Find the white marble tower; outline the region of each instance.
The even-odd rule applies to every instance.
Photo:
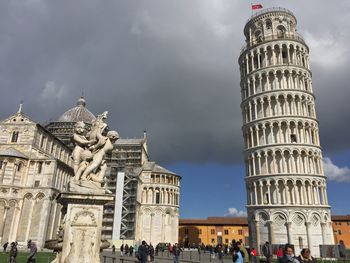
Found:
[[[261,11],[253,15],[247,22],[244,28],[244,33],[246,40],[246,45],[242,48],[239,60],[241,76],[241,85],[243,124],[242,128],[245,144],[246,186],[247,192],[247,205],[250,234],[250,245],[256,247],[260,252],[260,246],[268,240],[271,244],[282,244],[289,243],[294,244],[297,253],[304,247],[310,247],[313,256],[319,256],[319,244],[334,244],[331,222],[330,209],[327,198],[326,185],[326,178],[323,171],[322,152],[320,145],[318,127],[309,61],[309,49],[302,37],[298,34],[296,29],[297,21],[294,15],[289,10],[278,8],[273,8]]]

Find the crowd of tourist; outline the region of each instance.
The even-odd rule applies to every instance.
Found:
[[[17,241],[10,243],[10,248],[7,252],[7,247],[8,249],[9,242],[5,242],[3,245],[3,252],[6,253],[8,253],[8,263],[16,263],[16,262],[18,251],[17,247],[18,245]],[[29,263],[35,263],[36,261],[37,248],[35,243],[30,240],[28,240],[27,245],[27,247],[30,251],[26,262]]]
[[[253,247],[247,248],[239,241],[233,240],[230,246],[228,245],[218,245],[214,246],[210,245],[204,246],[204,244],[187,246],[187,249],[197,249],[198,253],[210,253],[211,257],[216,257],[221,262],[224,256],[232,256],[232,261],[235,263],[257,263],[258,259],[257,250]],[[178,244],[160,243],[154,248],[152,244],[148,244],[144,241],[139,245],[130,246],[126,244],[121,246],[120,249],[121,256],[134,256],[138,259],[140,263],[153,262],[155,257],[161,252],[167,251],[173,258],[173,263],[178,263],[180,258],[181,252],[185,249]],[[265,242],[261,249],[262,254],[258,261],[261,262],[271,263],[271,259],[276,255],[278,263],[316,263],[316,259],[312,257],[308,248],[302,249],[299,256],[295,256],[294,247],[290,243],[280,247],[273,253],[272,248],[269,242]],[[112,249],[112,253],[115,253],[115,247],[113,244]]]
[[[275,253],[277,258],[278,263],[315,263],[317,262],[315,258],[311,256],[310,249],[306,248],[302,249],[299,256],[296,256],[294,250],[294,246],[290,244],[285,244],[284,246],[280,246]],[[257,263],[257,253],[255,248],[246,249],[238,242],[235,244],[233,244],[233,250],[232,259],[234,263],[246,263],[250,262]],[[269,243],[270,242],[265,242],[262,248],[262,253],[264,257],[263,261],[267,263],[271,263],[271,259],[274,255],[273,256],[272,248]],[[260,258],[260,262],[262,261]]]

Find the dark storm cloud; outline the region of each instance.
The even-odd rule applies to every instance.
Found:
[[[24,111],[34,119],[41,122],[56,118],[67,109],[72,107],[83,90],[90,110],[96,114],[109,109],[109,125],[118,130],[122,137],[141,137],[144,129],[148,130],[149,144],[152,158],[160,163],[183,162],[215,162],[228,163],[241,162],[242,144],[239,76],[237,60],[244,41],[242,32],[244,24],[250,15],[250,4],[246,1],[220,0],[206,1],[153,0],[101,1],[88,0],[74,1],[60,1],[20,0],[0,2],[0,117],[4,118],[16,111],[19,100],[25,99]],[[301,1],[261,1],[267,7],[282,5],[292,10],[299,20],[299,30],[305,37],[311,50],[314,89],[317,96],[318,117],[321,123],[321,138],[325,151],[333,151],[350,146],[346,130],[350,107],[347,101],[349,97],[349,48],[347,44],[350,36],[348,19],[350,15],[347,1],[337,1],[336,5],[328,1]]]

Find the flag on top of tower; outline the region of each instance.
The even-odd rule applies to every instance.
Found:
[[[260,9],[264,7],[260,4],[253,4],[255,5],[252,4],[251,6],[252,10]]]

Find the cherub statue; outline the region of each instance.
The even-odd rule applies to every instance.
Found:
[[[77,122],[75,126],[75,133],[73,134],[72,141],[75,147],[72,153],[73,164],[74,174],[76,175],[80,165],[83,160],[82,159],[82,154],[87,148],[87,147],[91,145],[93,141],[92,140],[88,140],[85,136],[85,123],[83,122]],[[79,178],[75,177],[75,179],[79,180]]]
[[[90,179],[90,174],[97,169],[101,167],[103,161],[107,152],[111,151],[113,148],[113,144],[118,138],[119,140],[119,134],[115,131],[109,131],[106,137],[101,138],[97,144],[90,146],[90,150],[94,151],[93,152],[92,161],[88,164],[83,173],[81,177],[82,180],[86,179]],[[98,176],[99,178],[104,177],[104,174]],[[105,169],[103,169],[104,171],[105,173]]]

